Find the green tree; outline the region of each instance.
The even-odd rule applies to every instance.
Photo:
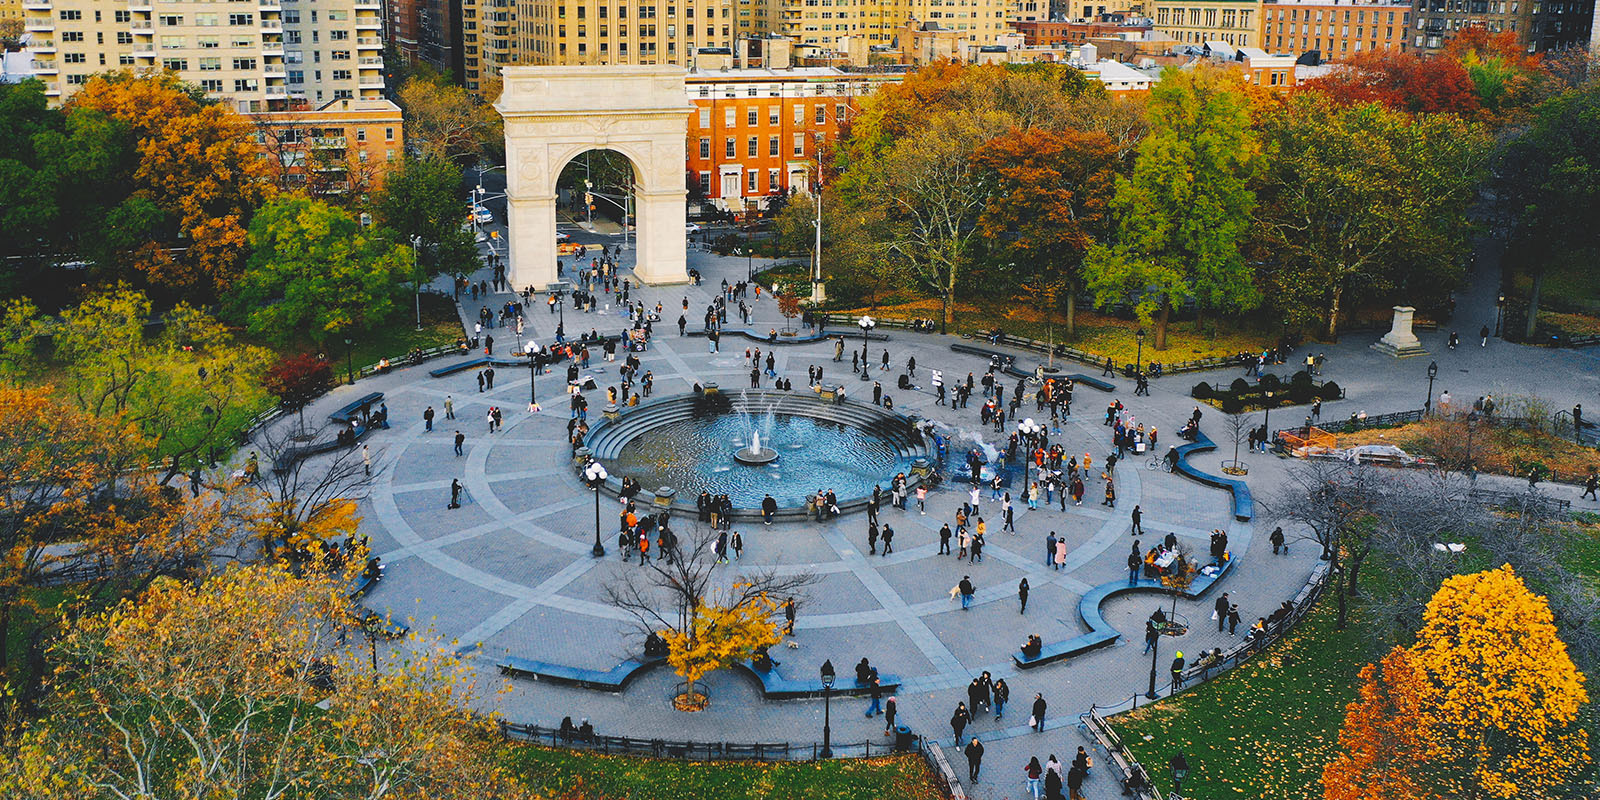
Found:
[[[277,199],[259,210],[248,232],[253,253],[243,276],[230,294],[230,309],[252,332],[284,343],[303,332],[320,344],[332,336],[365,331],[386,319],[396,306],[396,285],[413,278],[412,248],[363,234],[356,220],[346,212],[307,198],[290,197]]]
[[[1496,161],[1497,188],[1514,220],[1506,257],[1512,267],[1530,273],[1533,278],[1524,337],[1534,336],[1544,276],[1551,266],[1589,269],[1600,252],[1600,183],[1600,84],[1592,81],[1585,86],[1544,102],[1535,111],[1533,122],[1524,133],[1508,143]]]
[[[1084,263],[1085,280],[1099,306],[1131,300],[1142,323],[1156,322],[1154,349],[1164,350],[1172,306],[1192,297],[1203,309],[1250,310],[1260,298],[1241,250],[1255,200],[1247,184],[1259,150],[1248,119],[1247,101],[1238,78],[1233,73],[1205,67],[1191,70],[1168,68],[1152,92],[1149,106],[1150,132],[1140,143],[1132,177],[1119,180],[1114,207],[1120,218],[1117,244],[1093,247]]]
[[[1459,280],[1469,231],[1465,210],[1473,200],[1490,145],[1483,129],[1448,115],[1408,115],[1377,104],[1343,105],[1317,93],[1301,93],[1267,114],[1260,127],[1271,154],[1260,174],[1256,231],[1261,262],[1268,265],[1267,282],[1287,319],[1301,323],[1321,318],[1328,338],[1337,336],[1339,312],[1350,304],[1351,295],[1367,298],[1402,289],[1409,295],[1428,293],[1440,297]]]
[[[435,159],[417,159],[408,157],[390,171],[372,204],[372,211],[377,222],[395,243],[408,246],[415,240],[419,259],[411,279],[417,288],[441,273],[460,277],[475,271],[479,265],[477,248],[472,235],[462,224],[466,210],[461,198],[461,170],[454,163]]]

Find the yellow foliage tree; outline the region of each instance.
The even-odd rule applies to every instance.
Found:
[[[350,622],[342,575],[295,575],[282,565],[266,564],[225,571],[196,584],[166,579],[140,598],[78,621],[57,646],[59,691],[48,712],[0,755],[0,796],[38,800],[142,797],[238,798],[309,797],[413,800],[527,796],[496,763],[492,720],[475,716],[468,706],[475,691],[465,667],[449,652],[433,647],[411,647],[373,672],[361,654],[342,647]]]
[[[1529,590],[1509,565],[1494,570],[1447,578],[1426,608],[1422,630],[1403,658],[1385,659],[1380,682],[1368,667],[1361,698],[1350,706],[1341,740],[1347,750],[1324,773],[1325,796],[1330,800],[1388,800],[1417,797],[1535,800],[1559,797],[1589,763],[1588,733],[1579,726],[1580,709],[1588,700],[1583,678],[1557,633],[1547,600]],[[1388,753],[1382,762],[1371,757],[1373,731],[1386,731],[1396,744],[1415,748],[1411,754]],[[1372,718],[1376,713],[1393,715],[1379,726]]]
[[[773,615],[778,606],[776,601],[763,592],[728,606],[711,605],[704,602],[698,603],[688,626],[682,631],[666,629],[659,632],[669,647],[668,662],[689,685],[692,694],[694,684],[710,672],[748,660],[761,650],[779,643],[782,638]]]

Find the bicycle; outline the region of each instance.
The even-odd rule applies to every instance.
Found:
[[[1165,457],[1161,456],[1155,456],[1148,459],[1145,465],[1147,469],[1152,471],[1159,470],[1168,472],[1172,472],[1172,468]]]

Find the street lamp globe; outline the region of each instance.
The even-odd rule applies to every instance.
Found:
[[[835,683],[836,673],[830,659],[825,661],[820,670],[820,677],[823,688],[831,689]]]
[[[871,316],[863,315],[858,322],[858,326],[862,328],[864,332],[869,331],[876,326],[876,321]]]
[[[603,465],[598,461],[592,461],[584,468],[584,478],[587,484],[592,488],[598,488],[609,476],[607,471]]]

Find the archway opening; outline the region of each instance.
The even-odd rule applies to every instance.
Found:
[[[596,148],[578,153],[565,163],[558,174],[555,190],[557,206],[557,259],[570,260],[580,248],[586,251],[598,250],[600,244],[618,253],[619,266],[632,266],[638,253],[638,192],[641,176],[637,167],[628,156],[615,150]]]

